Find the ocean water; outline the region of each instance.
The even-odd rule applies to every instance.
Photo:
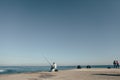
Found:
[[[47,72],[50,70],[50,66],[0,66],[0,74],[9,74],[20,73],[33,72],[44,72],[42,71]],[[78,67],[76,66],[58,66],[58,68],[57,66],[58,70],[63,70],[74,69]],[[104,68],[111,67],[111,68],[114,66],[110,65],[92,65],[91,68]],[[86,68],[86,66],[81,66],[82,68]]]
[[[50,66],[0,66],[0,74],[9,74],[20,73],[33,72],[44,72],[42,71],[46,72],[50,71]],[[74,66],[59,66],[57,67],[60,71],[61,70],[74,69],[76,67]]]

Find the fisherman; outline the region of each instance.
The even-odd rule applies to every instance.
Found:
[[[46,61],[50,64],[51,68],[50,67],[50,72],[54,72],[52,71],[58,72],[57,65],[54,61],[52,65],[49,60],[44,56],[43,56]]]
[[[55,72],[59,70],[57,70],[57,65],[54,61],[53,64],[51,66],[50,72],[54,72],[55,70]]]

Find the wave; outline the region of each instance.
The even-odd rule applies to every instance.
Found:
[[[7,72],[7,74],[11,73],[15,73],[17,71],[13,70],[9,70],[5,69],[0,69],[0,74],[6,74]]]
[[[6,70],[2,69],[0,69],[0,73],[6,72]]]

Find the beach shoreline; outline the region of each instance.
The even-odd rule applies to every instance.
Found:
[[[77,69],[65,70],[61,70],[57,72],[30,72],[26,73],[12,74],[4,74],[0,75],[0,80],[77,80],[75,79],[84,80],[119,80],[120,78],[120,69],[110,69],[96,68],[98,69],[94,68],[90,69],[83,68],[81,69]]]

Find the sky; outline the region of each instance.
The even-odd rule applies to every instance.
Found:
[[[112,64],[113,60],[115,60],[115,59],[120,61],[120,0],[0,0],[0,65],[20,65],[18,66],[25,65],[30,65],[34,66],[49,65],[44,57],[45,56],[51,63],[55,62],[59,65],[79,65],[77,64],[84,65],[97,65]]]

